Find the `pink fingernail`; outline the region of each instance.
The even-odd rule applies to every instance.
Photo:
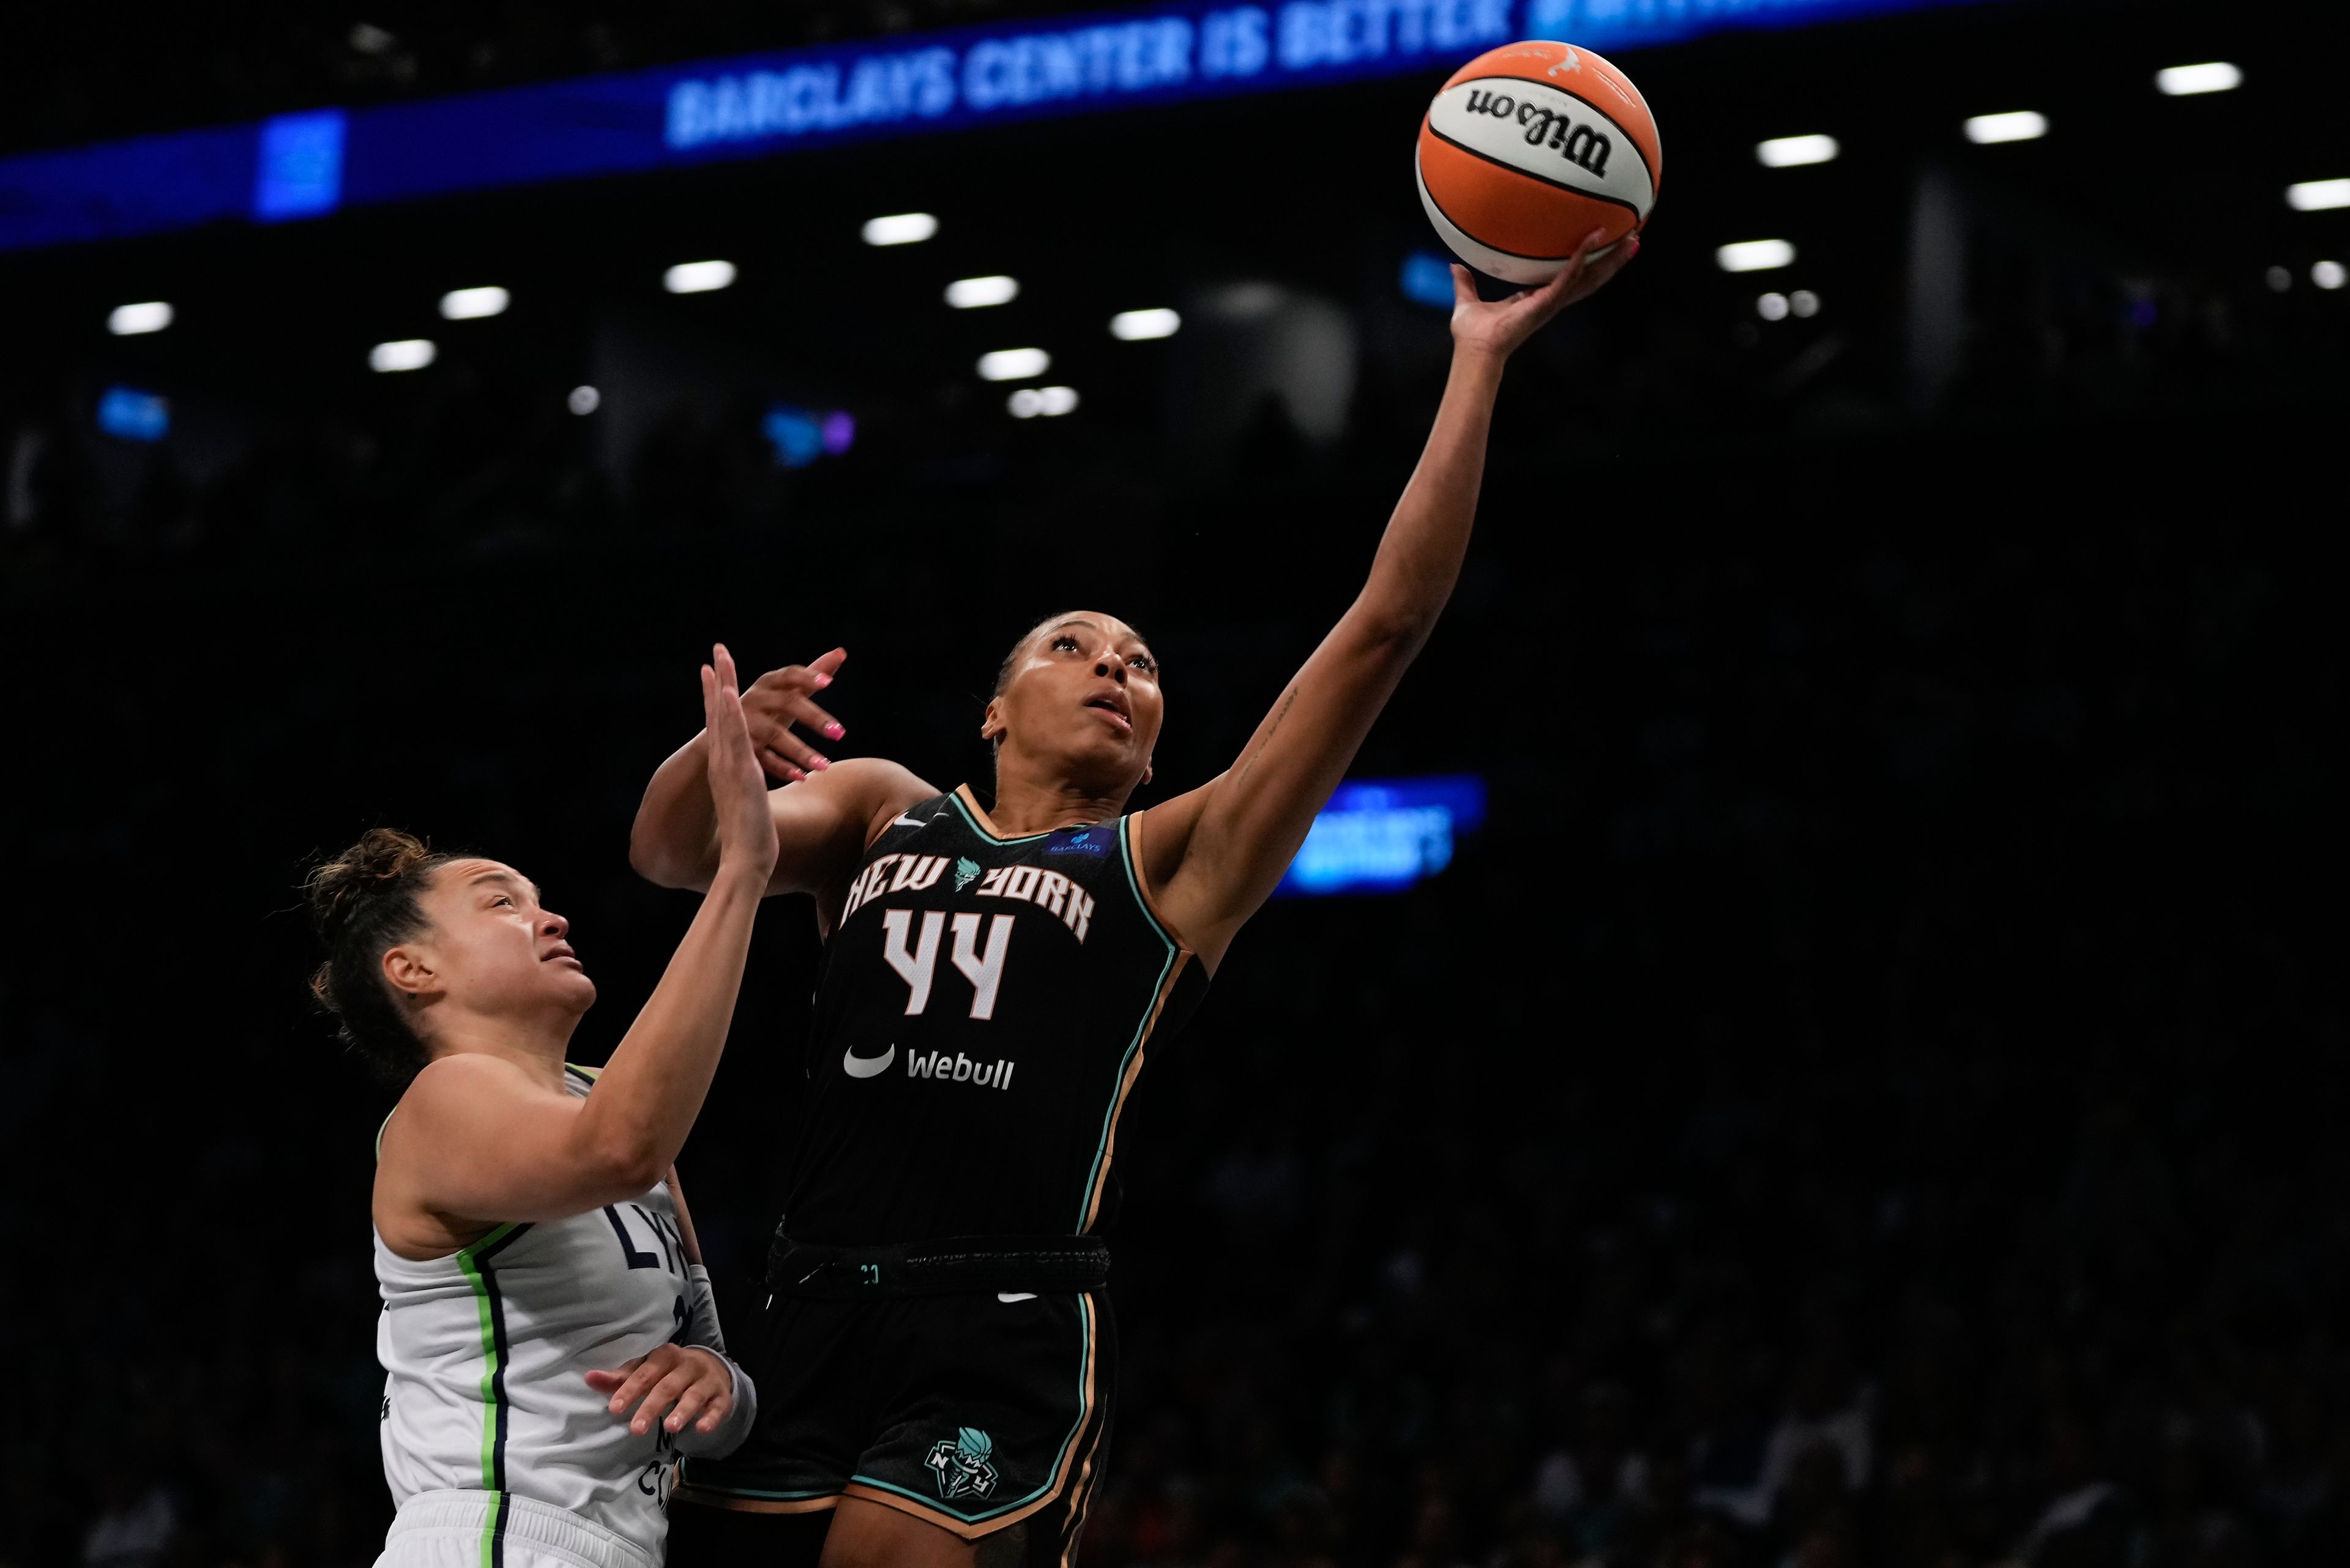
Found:
[[[821,690],[832,683],[832,677],[827,674],[819,673],[815,676],[813,684],[815,690]]]
[[[828,770],[830,763],[827,759],[818,755],[812,758],[813,767],[819,772]]]
[[[824,726],[823,732],[829,738],[837,740],[845,737],[845,728],[836,722]]]

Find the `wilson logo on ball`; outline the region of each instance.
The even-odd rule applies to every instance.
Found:
[[[1523,139],[1529,146],[1547,145],[1592,173],[1604,177],[1612,141],[1587,124],[1575,124],[1569,116],[1529,100],[1521,102],[1505,93],[1472,90],[1468,94],[1467,111],[1511,120],[1525,128]]]
[[[1598,254],[1643,226],[1656,199],[1662,161],[1655,122],[1637,88],[1606,59],[1562,43],[1528,41],[1492,50],[1462,67],[1436,94],[1421,124],[1416,170],[1423,206],[1445,244],[1472,267],[1514,283],[1538,285],[1556,274],[1588,234],[1599,231]]]

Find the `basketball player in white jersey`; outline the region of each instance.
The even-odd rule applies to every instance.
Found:
[[[597,992],[533,883],[502,862],[433,854],[410,836],[379,828],[311,875],[307,890],[329,955],[313,983],[351,1045],[408,1086],[380,1135],[372,1207],[382,1312],[377,1339],[388,1378],[380,1416],[385,1473],[399,1509],[378,1568],[657,1568],[664,1558],[668,1480],[678,1452],[722,1455],[740,1442],[754,1414],[754,1390],[724,1352],[707,1280],[671,1166],[706,1096],[732,1016],[756,909],[777,854],[777,838],[724,649],[702,670],[722,867],[662,980],[601,1075],[566,1065],[565,1046]]]

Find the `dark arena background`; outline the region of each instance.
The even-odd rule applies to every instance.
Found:
[[[650,768],[698,725],[695,665],[723,638],[753,672],[844,645],[844,747],[985,787],[978,710],[1003,649],[1041,614],[1086,605],[1130,618],[1163,658],[1170,711],[1152,800],[1213,774],[1355,589],[1432,415],[1448,337],[1409,161],[1420,108],[1492,26],[1599,47],[1640,82],[1663,131],[1663,192],[1638,263],[1513,364],[1466,578],[1354,773],[1398,785],[1331,826],[1329,867],[1417,833],[1383,882],[1274,902],[1237,943],[1190,1032],[1154,1061],[1119,1135],[1122,1407],[1083,1561],[1098,1568],[1926,1568],[2321,1564],[2350,1560],[2350,1366],[2338,855],[2350,141],[2320,7],[2030,0],[1924,7],[1458,0],[1258,6],[1272,59],[1243,91],[1153,88],[809,138],[738,119],[738,144],[677,153],[679,102],[735,67],[1036,35],[1074,20],[1020,0],[868,0],[802,5],[57,8],[0,58],[0,721],[9,753],[0,1028],[0,1325],[14,1367],[0,1481],[5,1568],[352,1568],[381,1547],[369,1139],[389,1105],[308,1003],[303,867],[380,822],[514,860],[543,883],[603,991],[578,1054],[601,1061],[653,982],[694,906],[630,873],[626,829]],[[719,1081],[681,1164],[731,1316],[744,1322],[796,1130],[816,937],[804,899],[768,907]],[[626,79],[658,87],[642,158],[491,178],[504,142],[384,139],[459,94],[532,113],[534,88]],[[586,112],[531,130],[549,170],[611,126]],[[1833,136],[1830,161],[1769,167],[1759,142]],[[1000,276],[1016,298],[952,309],[949,284]],[[990,381],[979,357],[1026,347],[1050,369]]]

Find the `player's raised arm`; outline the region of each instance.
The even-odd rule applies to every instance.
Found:
[[[420,1072],[386,1128],[377,1186],[379,1225],[390,1238],[415,1215],[498,1221],[563,1218],[639,1194],[660,1179],[682,1146],[705,1096],[730,1025],[756,911],[775,859],[775,836],[724,649],[702,670],[711,754],[704,779],[718,861],[703,904],[650,997],[584,1101],[541,1083],[507,1037],[560,1026],[566,1035],[576,1014],[538,1018],[482,985],[483,996],[452,996],[469,972],[464,953],[415,942],[392,946],[382,958],[384,978],[400,994],[450,1002],[441,1054]],[[520,901],[551,946],[538,962],[571,961],[561,919],[536,909],[536,890],[494,862],[477,874],[461,861],[462,895]]]
[[[1144,851],[1163,911],[1185,939],[1211,963],[1273,889],[1446,603],[1458,577],[1473,522],[1492,409],[1507,358],[1559,310],[1601,287],[1638,249],[1638,238],[1627,239],[1603,260],[1587,256],[1604,237],[1596,230],[1551,283],[1492,303],[1479,300],[1467,270],[1455,265],[1454,350],[1447,385],[1428,445],[1388,525],[1362,592],[1275,701],[1232,767],[1210,784],[1146,813]]]
[[[780,849],[767,892],[814,891],[845,878],[878,823],[937,792],[902,767],[876,758],[834,763],[794,731],[795,726],[830,741],[841,739],[844,728],[814,700],[831,683],[847,654],[837,648],[806,665],[788,665],[762,676],[741,699],[754,752],[764,772],[785,785],[768,794]],[[705,729],[662,763],[649,784],[631,830],[630,862],[639,874],[662,887],[707,888],[717,860],[712,803],[704,782],[709,735]]]

